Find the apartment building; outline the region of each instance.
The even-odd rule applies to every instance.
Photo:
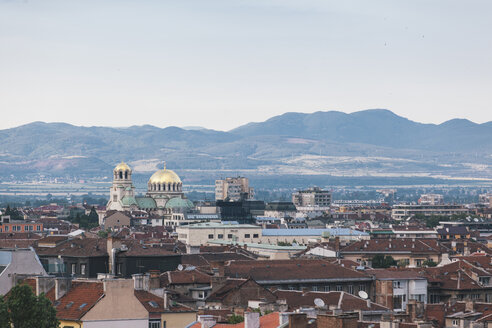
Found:
[[[215,200],[224,200],[237,201],[242,200],[253,199],[254,195],[254,189],[249,186],[249,179],[245,177],[229,177],[224,179],[216,180],[215,183]]]
[[[296,207],[330,207],[332,199],[331,191],[325,190],[318,187],[313,187],[306,190],[300,190],[292,194],[292,201]]]

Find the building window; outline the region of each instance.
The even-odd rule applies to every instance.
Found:
[[[312,286],[312,291],[318,291],[318,286]]]
[[[209,234],[208,237],[208,239],[213,239],[214,237],[214,235],[213,234]]]
[[[366,289],[366,286],[364,285],[359,285],[359,291],[364,291],[365,293]]]
[[[147,327],[152,328],[161,328],[160,321],[152,320],[153,321],[149,321],[149,326]]]
[[[330,292],[331,290],[330,286],[325,286],[324,289],[325,292]]]
[[[433,304],[440,303],[440,296],[436,294],[430,294],[429,297],[429,303]]]
[[[336,291],[339,292],[343,290],[341,285],[337,285],[336,287]]]
[[[73,263],[71,265],[71,274],[76,274],[76,265],[77,264]]]
[[[8,232],[9,230],[9,226],[7,226],[9,225],[5,226],[5,232]]]
[[[40,231],[41,229],[42,228],[38,225],[37,227],[36,225],[36,231]]]
[[[228,239],[232,239],[233,237],[233,235],[232,234],[228,234]]]
[[[353,294],[353,285],[348,285],[348,293]]]
[[[218,239],[223,239],[224,235],[222,234],[218,234],[218,238],[217,236]]]
[[[397,289],[401,288],[401,281],[393,281],[393,289]]]
[[[80,273],[81,275],[85,275],[86,273],[86,264],[81,264],[80,267]]]
[[[452,326],[457,327],[459,326],[459,320],[454,319],[453,321],[452,319]]]
[[[259,234],[253,234],[253,238],[259,238]]]
[[[245,234],[244,237],[246,238],[250,238],[250,234]]]
[[[425,294],[413,294],[410,296],[410,300],[411,299],[415,300],[419,302],[424,302],[425,298]]]

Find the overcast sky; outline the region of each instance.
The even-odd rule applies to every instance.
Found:
[[[458,117],[481,123],[492,120],[492,1],[462,0],[355,1],[303,0],[208,0],[186,1],[62,0],[58,1],[42,0],[0,1],[0,129],[36,121],[62,121],[78,125],[121,126],[148,124],[159,126],[202,126],[225,131],[251,121],[260,121],[288,111],[307,112],[334,110],[349,112],[373,108],[385,108],[416,121],[438,123]]]

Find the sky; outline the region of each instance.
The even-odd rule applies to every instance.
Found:
[[[384,108],[415,121],[429,123],[440,123],[453,118],[466,118],[478,123],[492,121],[492,18],[492,0],[465,0],[352,0],[195,0],[158,1],[144,0],[0,0],[0,130],[35,121],[62,122],[86,126],[125,126],[149,124],[157,126],[200,126],[220,130],[228,130],[252,121],[261,121],[286,112],[307,112],[337,110],[349,113],[370,108]]]

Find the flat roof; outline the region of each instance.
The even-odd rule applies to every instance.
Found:
[[[246,224],[239,224],[236,222],[227,223],[227,221],[222,221],[224,222],[205,222],[186,225],[178,227],[179,228],[201,229],[218,228],[256,228],[261,229],[261,227],[256,225]]]
[[[286,251],[290,250],[299,251],[304,250],[308,247],[304,246],[282,246],[269,244],[251,243],[238,242],[222,240],[213,240],[211,241],[207,242],[211,244],[226,245],[231,245],[246,246],[249,248],[259,248],[263,249],[282,250],[286,250]]]
[[[320,236],[328,234],[331,236],[369,236],[368,233],[348,228],[330,228],[326,229],[304,228],[299,229],[262,229],[262,236]]]

